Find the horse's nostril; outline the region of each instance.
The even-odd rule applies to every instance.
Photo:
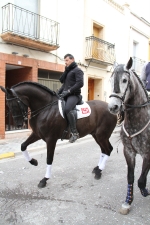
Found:
[[[114,108],[115,110],[118,109],[118,105],[114,105]]]

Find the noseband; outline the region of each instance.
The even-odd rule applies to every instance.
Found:
[[[24,103],[23,102],[18,96],[14,90],[15,89],[11,89],[11,90],[13,93],[14,97],[9,99],[7,98],[6,97],[6,101],[11,101],[15,100],[17,102],[20,109],[21,113],[20,115],[15,115],[17,116],[12,115],[13,118],[22,117],[23,117],[24,120],[28,120],[28,116],[27,118],[28,114],[28,112],[26,111],[24,106],[29,107]]]

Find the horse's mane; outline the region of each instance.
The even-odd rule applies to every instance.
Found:
[[[144,91],[147,98],[148,100],[149,98],[148,94],[145,88],[143,83],[140,78],[136,73],[134,70],[132,70],[133,74],[134,74],[141,85]]]
[[[55,95],[55,92],[51,90],[47,87],[41,84],[36,82],[26,81],[25,82],[21,82],[11,87],[14,88],[18,86],[23,84],[27,84],[35,86],[41,88],[45,90],[49,93],[53,95]]]

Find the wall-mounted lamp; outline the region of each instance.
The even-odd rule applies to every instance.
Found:
[[[12,54],[17,55],[19,53],[17,52],[12,52]]]
[[[23,54],[23,57],[27,57],[26,58],[30,56],[26,54]]]

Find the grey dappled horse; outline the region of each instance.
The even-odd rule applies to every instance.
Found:
[[[145,197],[149,195],[149,191],[146,188],[147,175],[149,171],[150,167],[150,105],[148,95],[144,87],[142,82],[136,73],[131,70],[133,61],[131,57],[126,65],[119,64],[114,70],[111,77],[111,86],[112,92],[108,106],[111,113],[116,114],[121,110],[125,111],[124,112],[124,120],[121,131],[121,137],[124,147],[124,154],[127,164],[128,168],[128,172],[127,177],[128,183],[127,196],[125,202],[122,206],[122,209],[119,211],[123,214],[128,214],[131,204],[133,200],[133,188],[134,178],[135,160],[136,154],[140,154],[143,158],[143,162],[142,171],[139,179],[138,180],[138,186],[140,190],[142,195]]]
[[[55,149],[57,140],[61,139],[63,132],[66,128],[67,124],[66,120],[61,116],[58,107],[58,98],[57,94],[44,86],[34,82],[23,82],[14,86],[10,89],[5,89],[4,87],[0,87],[3,92],[5,92],[6,96],[7,103],[12,113],[13,118],[17,126],[23,126],[23,120],[28,118],[28,106],[30,109],[30,115],[29,122],[32,129],[32,132],[28,139],[23,143],[21,145],[21,150],[24,156],[32,165],[37,166],[38,164],[37,160],[30,156],[27,150],[27,146],[41,139],[45,141],[47,145],[47,165],[45,177],[39,183],[38,187],[42,188],[46,186],[46,182],[51,176],[51,171],[54,154]],[[82,137],[86,136],[87,134],[91,134],[101,149],[102,153],[100,157],[99,164],[95,167],[93,171],[96,179],[100,179],[102,171],[104,168],[106,161],[110,155],[113,148],[110,143],[109,139],[116,125],[117,117],[109,112],[107,103],[102,101],[95,100],[87,102],[91,108],[91,112],[90,116],[77,120],[77,128],[79,132],[79,136]],[[65,139],[69,139],[70,132]]]

